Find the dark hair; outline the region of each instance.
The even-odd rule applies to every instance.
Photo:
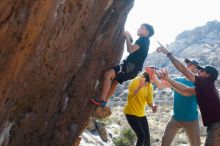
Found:
[[[150,78],[148,73],[144,72],[142,75],[145,79],[146,82],[150,82]]]
[[[215,67],[210,65],[206,65],[205,67],[203,66],[197,65],[197,69],[202,71],[206,71],[210,76],[209,78],[210,78],[212,82],[213,80],[213,82],[217,80],[218,78],[218,71]]]
[[[149,35],[148,36],[149,38],[154,35],[154,30],[153,26],[150,25],[146,23],[143,23],[145,24],[141,24],[149,31]]]
[[[210,65],[206,65],[208,66],[205,66],[205,70],[209,75],[210,73],[210,76],[211,80],[216,81],[218,78],[218,72],[216,68]]]

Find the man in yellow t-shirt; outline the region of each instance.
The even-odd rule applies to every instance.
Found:
[[[128,99],[126,104],[124,108],[124,112],[127,120],[129,124],[137,136],[138,138],[136,145],[138,146],[142,146],[142,145],[146,146],[150,146],[150,136],[148,122],[145,113],[145,109],[146,105],[150,106],[151,107],[153,112],[157,112],[157,107],[153,102],[153,87],[150,81],[149,75],[146,72],[142,74],[143,75],[137,77],[130,82],[128,94]]]

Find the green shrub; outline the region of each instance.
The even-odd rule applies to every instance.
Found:
[[[136,136],[133,131],[129,128],[128,129],[124,129],[121,131],[120,138],[117,138],[113,140],[116,146],[129,146],[134,145],[135,142],[137,138],[136,137]]]

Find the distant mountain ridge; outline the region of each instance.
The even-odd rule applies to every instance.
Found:
[[[167,48],[178,58],[182,61],[186,58],[193,59],[195,59],[199,61],[201,65],[206,65],[208,64],[217,67],[218,71],[220,71],[220,22],[215,20],[216,21],[210,21],[206,23],[206,25],[194,28],[193,30],[188,30],[183,32],[178,35],[173,43],[166,45]],[[170,73],[178,73],[178,72],[165,55],[161,54],[162,53],[152,52],[154,53],[148,55],[147,59],[145,61],[144,65],[154,65],[160,68],[166,68],[168,69]]]

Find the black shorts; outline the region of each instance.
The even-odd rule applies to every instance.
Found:
[[[134,64],[130,63],[125,63],[125,62],[123,63],[113,67],[114,70],[116,74],[115,80],[116,80],[121,84],[125,81],[133,79],[137,76],[140,70],[137,69]]]

